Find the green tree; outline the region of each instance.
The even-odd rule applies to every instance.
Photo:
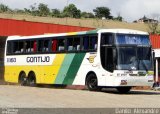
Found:
[[[51,12],[51,16],[54,17],[60,17],[61,13],[59,9],[52,9]]]
[[[152,14],[151,17],[153,18],[148,18],[144,16],[143,18],[148,19],[148,23],[147,21],[146,23],[148,27],[148,32],[151,34],[159,34],[160,32],[159,24],[160,20],[160,15],[158,14]]]
[[[7,6],[3,4],[0,4],[0,12],[6,12],[10,10],[11,9]]]
[[[39,16],[48,16],[50,14],[50,10],[46,4],[40,3],[38,6]]]
[[[24,8],[24,12],[27,14],[31,14],[31,10],[26,8]]]
[[[14,9],[14,12],[21,14],[24,14],[26,12],[24,10],[18,9]]]
[[[70,4],[64,8],[63,12],[63,16],[66,17],[76,18],[80,18],[81,16],[81,11],[78,9],[77,8],[74,4]]]
[[[86,18],[94,18],[94,14],[89,12],[82,12],[81,15],[81,17]]]
[[[96,9],[93,9],[93,13],[94,12],[96,17],[99,18],[100,18],[104,17],[108,19],[112,19],[114,17],[111,16],[110,9],[107,7],[96,7]]]
[[[123,18],[120,14],[120,12],[117,17],[116,17],[113,19],[121,22],[123,21]]]
[[[119,16],[115,18],[117,20],[122,22],[123,21],[123,17],[121,16]]]
[[[35,16],[39,16],[39,12],[37,8],[36,3],[34,3],[34,4],[30,6],[31,15]]]
[[[154,34],[159,34],[160,31],[158,29],[159,22],[157,21],[153,22],[148,22],[147,24],[149,29],[149,33]]]

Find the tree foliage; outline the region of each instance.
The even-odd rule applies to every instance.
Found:
[[[150,22],[148,23],[149,33],[154,34],[155,34],[159,33],[158,28],[159,23],[157,22]]]
[[[51,16],[54,17],[61,17],[61,13],[59,9],[52,9],[51,12]]]
[[[94,18],[95,17],[93,13],[87,12],[82,12],[81,15],[81,17],[86,18]]]
[[[115,20],[122,22],[123,21],[123,17],[119,14],[121,13],[118,13],[118,16],[112,19]]]
[[[66,17],[76,18],[80,18],[81,16],[81,11],[78,9],[77,8],[74,4],[70,4],[64,8],[63,11],[63,16]]]
[[[35,3],[31,5],[29,9],[28,8],[20,9],[13,9],[13,10],[11,9],[7,6],[3,4],[0,4],[0,14],[1,12],[5,12],[9,13],[7,12],[11,13],[9,12],[20,14],[27,14],[35,16],[48,16],[61,18],[65,17],[76,18],[100,18],[105,17],[107,19],[111,19],[115,20],[122,21],[123,18],[119,15],[119,16],[114,18],[111,16],[110,9],[107,7],[97,7],[92,11],[96,14],[94,14],[90,12],[82,12],[81,14],[81,10],[80,10],[73,4],[69,4],[68,6],[64,7],[63,11],[61,11],[58,9],[50,9],[49,10],[48,5],[47,5],[43,3],[40,3],[38,4]]]
[[[160,20],[159,22],[160,18],[159,14],[152,14],[152,18],[150,19],[151,20],[146,23],[148,27],[149,30],[147,31],[151,34],[159,34],[160,32],[159,28],[159,24]],[[144,15],[144,17],[145,17],[145,16]],[[149,19],[149,18],[148,17],[148,19]]]
[[[111,16],[110,9],[107,7],[96,7],[96,9],[93,9],[94,14],[95,12],[95,17],[100,18],[105,17],[107,19],[112,19],[114,17]]]
[[[0,4],[0,12],[6,12],[10,10],[9,7],[3,4]]]
[[[50,10],[46,4],[40,3],[38,6],[39,16],[48,16],[50,14]]]
[[[40,15],[39,14],[39,12],[37,8],[36,3],[34,3],[34,4],[30,6],[30,9],[26,9],[27,13],[30,11],[31,15],[36,16]]]

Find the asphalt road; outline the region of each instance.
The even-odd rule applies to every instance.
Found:
[[[57,88],[49,87],[51,88],[33,87],[24,87],[17,85],[0,85],[0,107],[3,108],[10,107],[15,108],[13,107],[20,108],[117,108],[115,107],[122,108],[160,108],[160,91],[146,90],[133,90],[127,94],[118,94],[116,91],[108,89],[103,91],[104,92],[91,92],[87,90],[82,90],[62,89]]]

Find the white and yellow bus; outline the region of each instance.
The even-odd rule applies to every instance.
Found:
[[[5,59],[5,81],[10,82],[19,83],[22,85],[27,84],[32,86],[36,84],[52,84],[75,85],[86,85],[89,90],[98,90],[104,87],[115,87],[120,92],[126,92],[130,91],[131,87],[138,86],[152,86],[153,82],[153,69],[152,61],[151,46],[148,34],[145,32],[133,30],[123,29],[97,29],[97,30],[81,32],[66,33],[56,34],[52,34],[33,36],[11,36],[6,40]]]

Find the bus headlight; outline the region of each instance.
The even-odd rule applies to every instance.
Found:
[[[154,75],[154,72],[152,71],[148,71],[147,74],[150,75]]]

